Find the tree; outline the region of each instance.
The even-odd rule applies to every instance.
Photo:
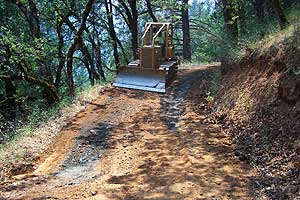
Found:
[[[86,5],[82,15],[82,19],[81,22],[80,27],[76,33],[72,44],[69,49],[67,55],[67,75],[69,92],[69,96],[75,96],[74,82],[73,77],[73,55],[74,53],[77,49],[80,44],[81,40],[81,36],[83,33],[86,27],[86,22],[93,5],[94,1],[95,0],[89,0]]]
[[[235,43],[238,37],[238,18],[236,15],[235,3],[233,1],[227,0],[222,0],[223,10],[223,15],[225,23],[225,25],[227,32],[228,33],[230,38],[233,39],[233,40]]]
[[[289,23],[284,13],[283,9],[279,0],[272,0],[272,4],[275,10],[276,14],[277,15],[280,27],[282,29],[286,28]]]
[[[116,33],[114,28],[113,15],[112,4],[111,0],[106,0],[104,1],[107,15],[108,25],[108,30],[112,41],[113,49],[113,53],[117,70],[119,70],[118,69],[120,65],[120,61],[118,51],[117,38]]]
[[[16,0],[7,0],[7,2],[17,5],[20,10],[24,15],[29,25],[32,37],[35,38],[40,38],[40,21],[38,13],[38,9],[37,9],[36,5],[33,0],[28,0],[28,8],[24,3],[24,1]]]
[[[33,39],[40,39],[41,37],[40,23],[39,12],[35,3],[33,0],[28,0],[28,6],[27,4],[26,6],[24,1],[16,0],[6,0],[9,2],[14,4],[18,6],[19,9],[23,14],[27,21],[28,22],[31,33]],[[49,68],[45,62],[45,58],[41,57],[38,58],[39,70],[40,72],[43,77],[44,78],[49,81],[52,81],[51,69]]]
[[[153,22],[157,22],[158,21],[156,17],[153,12],[151,2],[151,0],[146,0],[146,2],[147,10],[149,14],[153,21]]]
[[[118,0],[122,7],[125,12],[125,16],[120,9],[118,10],[124,19],[131,33],[131,37],[132,49],[133,57],[134,59],[138,59],[137,48],[138,50],[138,14],[137,9],[136,0],[128,0],[129,7],[124,0]]]
[[[265,16],[265,0],[254,0],[253,3],[255,14],[259,21],[263,21]]]
[[[9,106],[15,106],[13,103],[13,99],[16,98],[16,86],[20,81],[24,81],[32,85],[37,85],[44,89],[44,93],[49,101],[50,102],[58,101],[59,97],[56,89],[52,82],[46,80],[33,74],[34,68],[37,63],[38,57],[43,56],[43,50],[39,43],[33,43],[27,44],[22,42],[22,36],[17,37],[13,36],[8,30],[0,38],[0,80],[5,81],[6,96],[7,100]]]
[[[59,89],[61,83],[61,79],[62,71],[64,67],[65,63],[65,56],[63,52],[64,40],[64,38],[62,30],[63,25],[68,17],[70,16],[68,15],[62,16],[58,11],[57,15],[58,13],[56,24],[56,31],[58,39],[58,44],[57,48],[58,54],[59,62],[57,66],[56,74],[55,83],[56,88]]]
[[[189,18],[188,1],[189,0],[183,0],[182,5],[182,11],[181,9],[182,15],[182,23],[183,41],[183,58],[186,60],[191,61],[191,52],[190,35],[190,31]]]

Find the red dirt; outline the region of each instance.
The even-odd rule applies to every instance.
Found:
[[[299,132],[300,128],[300,86],[299,65],[300,61],[298,48],[300,39],[299,34],[292,34],[277,41],[263,44],[255,49],[249,50],[240,61],[224,62],[221,68],[222,73],[221,88],[216,98],[212,114],[217,121],[223,125],[222,128],[227,134],[232,136],[234,142],[237,146],[235,154],[242,160],[248,162],[257,171],[257,175],[253,180],[257,200],[258,199],[300,199],[300,136]]]
[[[29,174],[15,176],[10,182],[2,183],[0,187],[1,196],[6,199],[192,199],[250,199],[250,179],[253,174],[249,168],[235,157],[234,148],[229,137],[221,131],[220,126],[204,124],[205,117],[202,113],[200,106],[206,91],[203,87],[203,81],[214,67],[205,66],[192,70],[181,70],[179,79],[167,94],[162,95],[140,91],[134,91],[123,89],[112,89],[104,93],[85,110],[77,115],[63,131],[52,149],[45,153],[37,164],[37,169]]]

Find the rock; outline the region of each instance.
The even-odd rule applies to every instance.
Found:
[[[186,175],[190,176],[194,176],[195,175],[191,172]]]
[[[91,191],[91,195],[94,196],[97,194],[97,191]]]

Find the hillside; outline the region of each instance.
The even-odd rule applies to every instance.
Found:
[[[241,160],[245,160],[253,166],[257,170],[259,175],[255,177],[256,191],[258,196],[267,196],[273,199],[293,199],[300,196],[300,173],[299,169],[300,151],[300,137],[299,133],[300,127],[299,121],[300,117],[300,68],[299,47],[300,45],[299,28],[292,26],[290,28],[275,35],[270,39],[257,43],[253,49],[249,49],[245,52],[240,61],[231,61],[223,62],[221,69],[222,73],[221,84],[220,89],[217,95],[214,108],[214,116],[218,121],[222,123],[225,131],[232,136],[237,146],[236,154]]]

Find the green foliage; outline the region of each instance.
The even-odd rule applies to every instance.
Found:
[[[16,127],[12,131],[8,132],[1,132],[0,135],[0,150],[4,148],[8,145],[15,142],[16,139],[23,136],[33,134],[37,130],[39,126],[45,124],[50,118],[53,119],[58,117],[62,115],[62,111],[78,103],[82,104],[86,103],[80,99],[85,99],[88,95],[95,93],[95,89],[99,88],[100,84],[98,84],[94,86],[87,85],[77,90],[76,94],[76,98],[69,97],[67,96],[63,98],[60,102],[56,103],[50,107],[46,105],[41,100],[40,102],[36,101],[32,104],[27,104],[25,109],[28,113],[26,116],[26,120],[22,120],[23,122],[19,124],[15,123]],[[1,117],[0,120],[1,122]]]
[[[12,56],[9,58],[9,62],[3,65],[4,70],[9,73],[21,73],[30,72],[36,70],[37,66],[36,61],[40,58],[46,56],[46,52],[49,52],[49,49],[47,49],[47,41],[44,39],[36,39],[31,42],[26,41],[26,38],[22,32],[16,37],[11,31],[4,27],[0,27],[0,34],[1,32],[0,40],[0,44],[7,45]],[[0,49],[0,56],[4,58],[6,53],[5,49]]]
[[[220,84],[221,76],[221,72],[219,70],[215,70],[212,74],[211,72],[211,77],[209,79],[208,90],[210,91],[210,95],[215,96],[217,94]]]
[[[215,12],[213,5],[209,1],[203,2],[198,1],[194,1],[190,8],[191,18],[190,16],[191,22],[191,36],[192,40],[191,44],[193,53],[192,58],[193,62],[200,62],[204,63],[209,62],[216,60],[219,54],[220,38],[218,35],[223,22],[222,17],[219,13]]]
[[[208,96],[204,99],[210,104],[212,104],[214,101],[214,97],[210,95],[212,94],[208,93],[206,95]]]
[[[300,75],[300,71],[299,67],[294,67],[293,70],[292,70],[294,75],[296,76]]]
[[[235,11],[232,20],[238,20],[238,37],[235,41],[226,31],[223,15],[223,9],[220,5],[216,7],[209,1],[193,1],[193,2],[190,8],[191,22],[191,34],[192,42],[193,62],[207,62],[229,58],[236,60],[241,58],[244,49],[253,48],[258,41],[270,39],[280,30],[277,18],[275,15],[271,2],[264,2],[264,19],[259,19],[256,15],[254,5],[252,1],[230,1],[231,6]],[[285,10],[289,22],[294,25],[299,23],[299,4],[295,2],[293,5]]]

